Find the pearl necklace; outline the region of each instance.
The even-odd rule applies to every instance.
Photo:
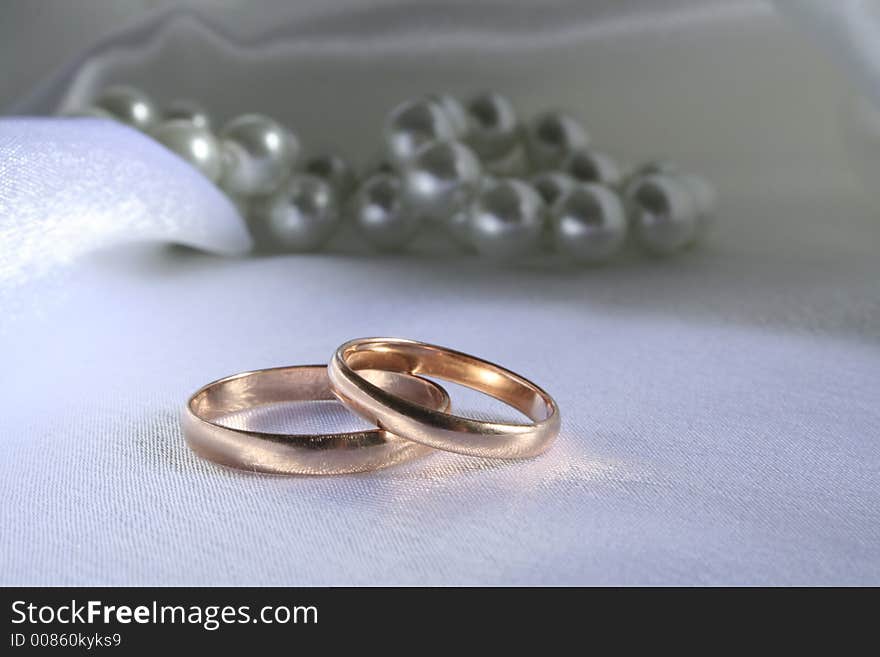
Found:
[[[651,254],[675,254],[703,239],[714,214],[717,197],[713,186],[701,176],[681,171],[668,161],[649,162],[625,174],[611,156],[592,147],[590,137],[579,121],[565,112],[546,111],[523,125],[509,99],[495,92],[479,94],[465,103],[445,93],[399,103],[387,116],[382,134],[383,155],[358,177],[347,161],[333,154],[302,159],[299,139],[289,130],[269,117],[250,113],[233,119],[215,135],[208,112],[192,101],[175,101],[160,111],[145,94],[128,86],[107,89],[92,106],[67,115],[112,118],[142,130],[191,164],[228,194],[246,219],[259,250],[294,252],[313,251],[325,245],[346,217],[355,224],[366,241],[378,251],[403,250],[426,224],[438,224],[461,247],[497,261],[521,259],[547,245],[576,263],[593,264],[608,261],[619,252],[629,236]]]

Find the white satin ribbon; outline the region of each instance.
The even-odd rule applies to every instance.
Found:
[[[121,242],[152,240],[176,243],[222,254],[240,254],[249,251],[251,240],[236,209],[219,190],[184,161],[149,138],[121,124],[97,119],[27,119],[0,119],[0,254],[0,302],[23,286],[57,273],[60,268],[84,253]]]

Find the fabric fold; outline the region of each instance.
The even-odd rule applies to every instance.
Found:
[[[252,242],[234,205],[212,184],[187,163],[151,139],[123,125],[99,119],[26,119],[0,120],[0,253],[0,291],[8,293],[25,283],[47,276],[85,253],[117,243],[137,241],[166,241],[220,254],[233,255],[248,252]]]

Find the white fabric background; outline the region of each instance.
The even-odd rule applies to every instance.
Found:
[[[80,102],[109,81],[133,81],[163,97],[194,94],[223,116],[248,109],[271,111],[296,126],[310,146],[331,145],[355,156],[370,151],[383,111],[399,97],[432,89],[500,88],[528,113],[551,103],[572,107],[585,117],[598,142],[629,162],[664,153],[713,178],[723,193],[718,228],[706,247],[671,262],[630,257],[606,269],[578,270],[543,261],[503,269],[432,245],[428,235],[409,256],[373,257],[344,235],[326,254],[267,257],[231,257],[156,245],[157,239],[229,254],[248,246],[231,205],[172,156],[135,132],[99,121],[0,121],[0,359],[0,446],[0,559],[3,584],[880,584],[879,330],[880,221],[852,171],[841,130],[852,89],[823,58],[760,2],[628,2],[508,7],[501,18],[492,2],[472,9],[386,5],[379,12],[291,9],[269,39],[236,35],[195,15],[168,14],[96,47],[22,102],[22,113]],[[510,464],[441,454],[388,471],[326,479],[252,476],[215,467],[188,452],[177,427],[177,413],[189,392],[211,379],[243,369],[326,360],[337,344],[356,335],[402,335],[449,345],[503,363],[546,386],[563,408],[563,428],[556,447],[540,459]],[[274,421],[328,428],[352,424],[338,407],[324,405],[305,415],[295,407]],[[455,389],[459,410],[494,415],[499,407]]]

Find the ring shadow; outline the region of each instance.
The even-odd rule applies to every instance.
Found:
[[[272,474],[233,468],[203,459],[189,449],[179,427],[177,414],[170,410],[163,410],[152,415],[148,421],[137,425],[133,440],[138,453],[149,463],[163,470],[168,469],[191,476],[195,471],[229,478],[258,477],[289,479],[324,479],[328,476]],[[461,476],[513,467],[534,462],[543,458],[519,460],[509,460],[472,457],[438,452],[411,461],[373,471],[330,476],[331,478],[344,477],[416,478],[433,480],[439,477]],[[229,425],[235,427],[245,426],[263,431],[283,433],[326,433],[351,430],[353,425],[361,425],[362,421],[348,413],[341,405],[329,413],[325,410],[303,408],[298,412],[299,418],[293,424],[291,415],[283,410],[267,407],[248,419],[241,417],[233,418]],[[506,416],[487,413],[483,410],[461,409],[460,414],[485,420],[509,420]]]

